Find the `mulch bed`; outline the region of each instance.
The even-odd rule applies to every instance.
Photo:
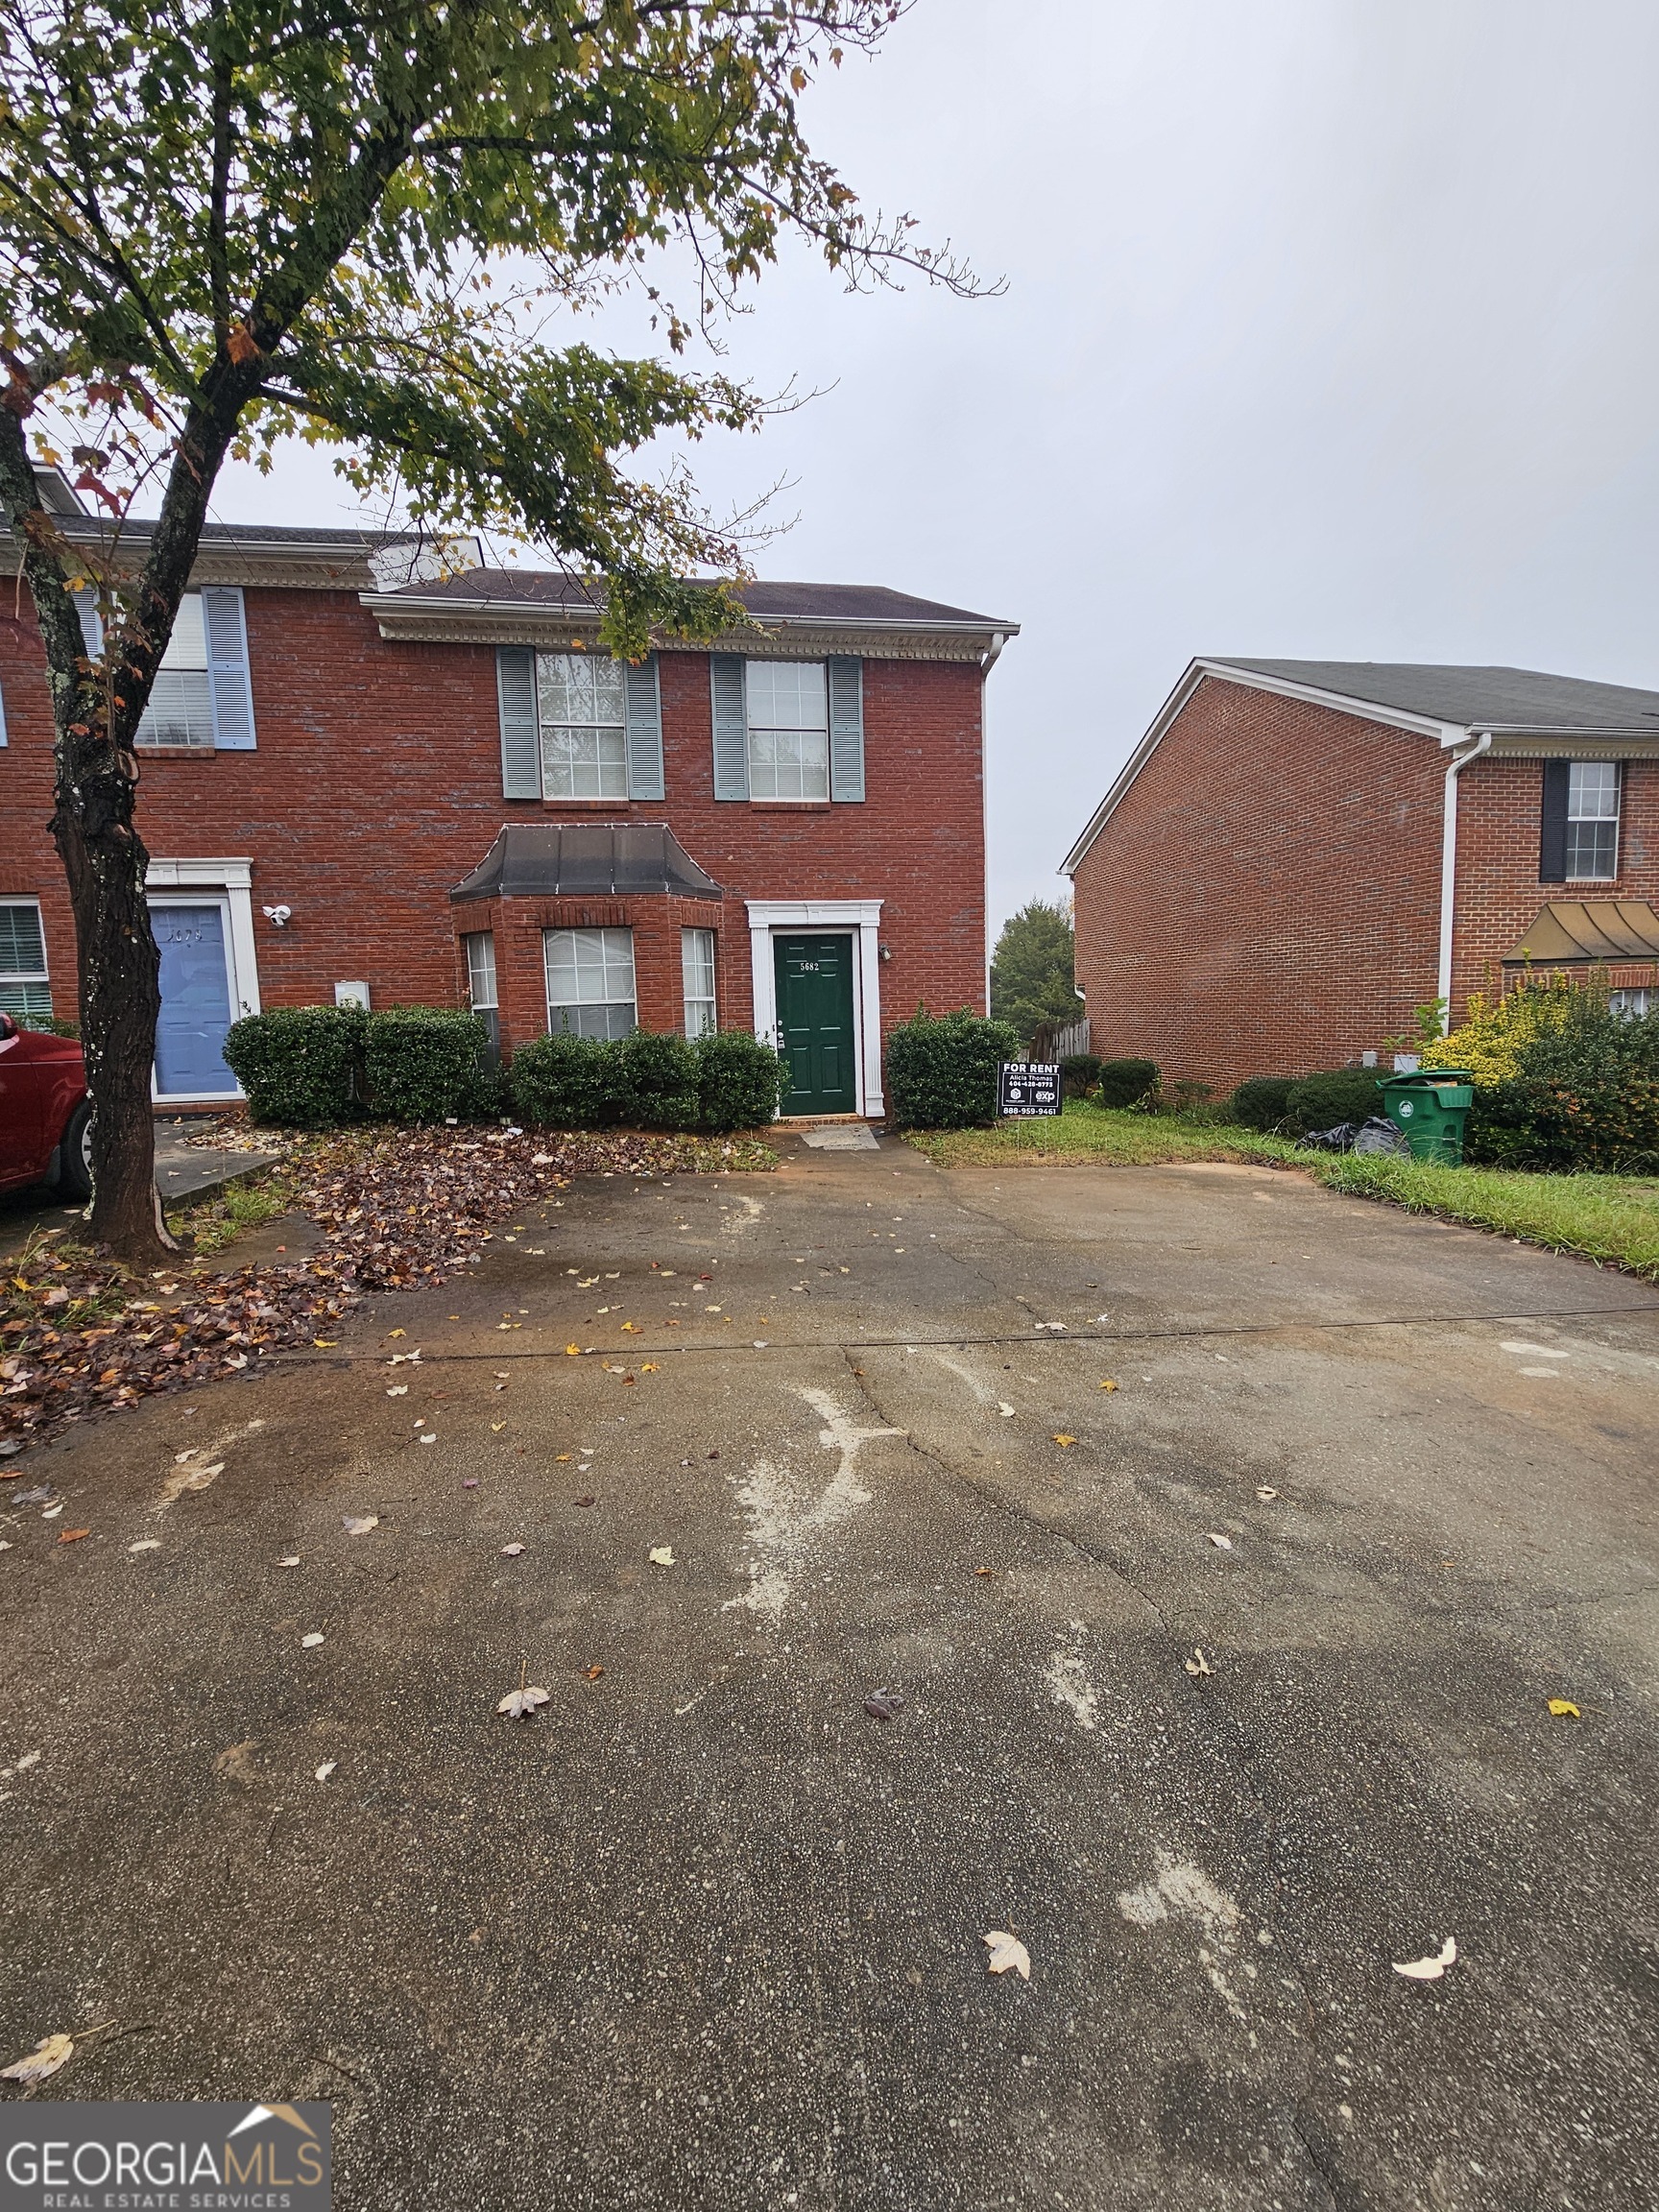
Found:
[[[324,1234],[321,1248],[301,1262],[221,1269],[180,1256],[176,1265],[139,1278],[49,1232],[26,1250],[0,1290],[0,1458],[92,1414],[130,1407],[145,1396],[244,1371],[271,1352],[332,1340],[341,1320],[370,1292],[434,1287],[464,1273],[494,1224],[544,1192],[584,1174],[658,1175],[770,1167],[776,1157],[757,1142],[619,1133],[567,1136],[400,1129],[283,1141],[278,1168],[293,1211],[308,1216]]]

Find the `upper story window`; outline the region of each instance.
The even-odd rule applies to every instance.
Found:
[[[633,934],[629,927],[544,930],[543,935],[549,1031],[601,1039],[628,1037],[637,1025]]]
[[[537,656],[538,693],[543,796],[549,799],[628,798],[630,794],[626,736],[627,715],[623,665],[609,657],[544,653]]]
[[[1617,760],[1547,760],[1543,766],[1543,802],[1539,873],[1541,881],[1613,881],[1618,872],[1623,767]]]
[[[747,705],[750,795],[754,799],[828,800],[830,793],[829,698],[824,662],[751,661],[747,663]]]
[[[0,1010],[25,1022],[49,1019],[53,1012],[39,903],[34,899],[0,902]]]
[[[242,589],[232,587],[207,587],[184,592],[134,739],[138,747],[180,746],[204,751],[253,750],[255,741]],[[102,650],[102,633],[89,610],[83,614],[89,653]]]
[[[172,633],[156,676],[150,699],[134,738],[138,746],[178,745],[211,750],[214,744],[214,724],[206,634],[201,591],[188,589],[180,600]]]
[[[1616,877],[1620,805],[1620,768],[1617,762],[1571,762],[1570,767],[1567,818],[1566,876],[1569,879],[1611,880]]]

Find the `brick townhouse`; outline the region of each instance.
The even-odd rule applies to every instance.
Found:
[[[1358,1064],[1410,1028],[1416,1004],[1445,997],[1457,1022],[1471,994],[1529,974],[1599,974],[1632,1011],[1659,988],[1659,693],[1511,668],[1202,658],[1190,664],[1065,859],[1076,896],[1077,963],[1096,1052],[1153,1057],[1168,1076],[1228,1086],[1242,1077]]]
[[[505,1050],[550,1026],[590,1035],[747,1026],[785,1046],[793,1114],[881,1114],[883,1034],[917,1006],[983,1008],[986,975],[982,688],[1013,625],[881,588],[757,583],[743,596],[763,629],[737,632],[709,652],[664,644],[638,665],[618,664],[598,647],[594,600],[567,576],[483,568],[411,581],[408,545],[348,531],[209,526],[139,740],[150,901],[163,963],[155,1093],[171,1109],[236,1095],[220,1049],[229,1022],[260,1008],[342,1000],[476,1006]],[[51,728],[38,637],[26,600],[0,615],[0,1007],[74,1013],[71,916],[50,835]],[[58,483],[51,495],[72,539],[98,528]]]

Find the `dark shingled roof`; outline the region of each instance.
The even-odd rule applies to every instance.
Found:
[[[1206,664],[1275,678],[1350,699],[1479,731],[1601,733],[1632,732],[1659,733],[1659,692],[1509,667],[1244,659],[1229,656],[1201,656]]]
[[[886,587],[756,581],[735,594],[752,614],[762,620],[838,621],[927,627],[950,624],[990,629],[1013,627],[992,617],[892,590]],[[438,581],[414,583],[394,595],[419,599],[568,608],[591,613],[603,604],[599,589],[586,580],[547,571],[477,568]]]
[[[667,894],[685,897],[722,898],[721,888],[688,856],[666,826],[583,824],[508,825],[500,830],[485,858],[450,894],[453,902],[512,896]]]

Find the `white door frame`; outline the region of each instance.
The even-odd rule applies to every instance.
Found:
[[[854,1024],[859,1046],[856,1056],[856,1112],[869,1118],[884,1115],[879,998],[879,923],[882,901],[746,901],[751,939],[752,985],[756,1035],[768,1043],[778,1043],[778,1018],[773,943],[774,934],[818,929],[854,934],[856,943],[854,969]]]
[[[226,920],[225,939],[232,1020],[261,1012],[252,904],[252,860],[244,856],[215,859],[151,859],[146,876],[146,895],[160,903],[219,903]],[[153,1069],[153,1095],[158,1103],[195,1097],[195,1094],[162,1094],[156,1088]],[[213,1095],[228,1101],[243,1097],[241,1088]]]

